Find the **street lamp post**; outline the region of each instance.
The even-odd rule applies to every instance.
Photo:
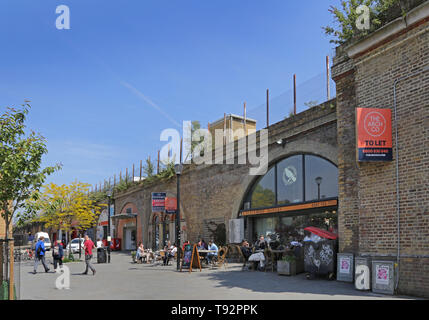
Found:
[[[317,177],[316,179],[315,177],[316,184],[317,182],[318,190],[318,200],[320,200],[320,185],[322,181],[322,177]]]
[[[111,221],[110,223],[111,213],[110,211],[111,207],[111,202],[112,192],[110,189],[107,191],[108,203],[108,234],[107,232],[108,248],[107,250],[108,254],[108,263],[110,263],[110,255],[111,237],[111,233],[110,235],[111,227]]]
[[[176,220],[176,235],[177,255],[177,270],[181,269],[180,268],[181,247],[180,244],[181,239],[180,232],[180,176],[182,172],[183,166],[181,163],[174,165],[175,172],[177,177],[177,199]]]

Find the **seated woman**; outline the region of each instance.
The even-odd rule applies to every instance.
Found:
[[[136,259],[138,263],[140,261],[142,263],[144,258],[146,261],[146,256],[144,251],[144,247],[142,241],[141,243],[140,241],[139,246],[136,253]]]
[[[188,240],[184,242],[182,249],[182,251],[185,251],[186,247],[189,246],[190,246],[190,242]]]
[[[255,245],[255,249],[256,253],[253,253],[248,259],[248,261],[250,261],[254,262],[254,269],[256,270],[258,269],[262,271],[265,265],[265,257],[264,252],[267,247],[268,249],[268,244],[265,239],[263,235],[261,235],[258,241],[256,241]]]

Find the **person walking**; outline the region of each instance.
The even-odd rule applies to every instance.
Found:
[[[59,264],[59,266],[62,266],[62,261],[64,257],[64,252],[61,240],[57,239],[56,243],[52,249],[53,250],[52,253],[53,258],[54,270],[57,271],[57,264]]]
[[[84,244],[85,256],[86,270],[81,274],[87,274],[88,272],[88,267],[93,273],[94,276],[96,273],[96,271],[90,261],[91,261],[93,254],[92,255],[92,250],[95,246],[93,242],[88,236],[89,235],[85,235],[84,238],[85,239]]]
[[[46,264],[45,259],[45,253],[46,251],[44,243],[44,237],[42,236],[41,235],[36,244],[35,249],[36,254],[35,257],[34,269],[33,274],[35,274],[37,273],[37,269],[39,262],[40,261],[41,261],[46,273],[50,270],[49,269]]]

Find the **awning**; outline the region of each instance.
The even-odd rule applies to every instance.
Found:
[[[334,240],[338,238],[338,235],[334,233],[328,231],[315,227],[307,227],[303,229],[319,236],[323,238],[328,239]]]

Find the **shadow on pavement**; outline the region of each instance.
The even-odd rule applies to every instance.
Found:
[[[212,273],[199,275],[218,282],[217,287],[238,288],[250,290],[255,292],[274,293],[292,293],[311,294],[330,295],[334,296],[339,295],[343,295],[367,297],[383,297],[388,298],[391,296],[386,296],[379,294],[375,294],[371,292],[363,292],[354,289],[353,284],[326,280],[322,278],[317,278],[313,280],[307,280],[304,274],[299,274],[295,276],[281,276],[276,273],[271,272],[247,271],[222,269]]]

